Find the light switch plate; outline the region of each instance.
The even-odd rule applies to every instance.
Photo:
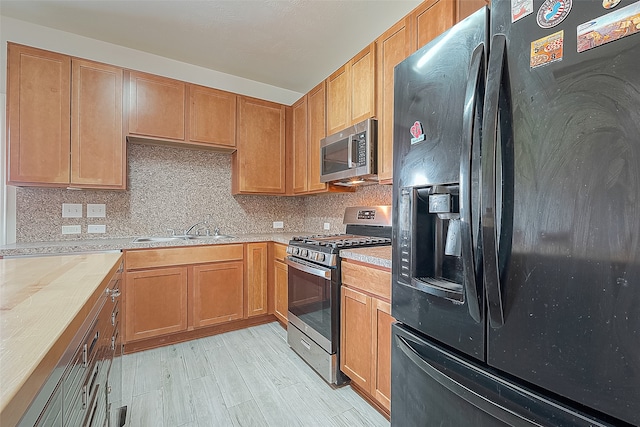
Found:
[[[276,229],[282,229],[284,228],[284,224],[283,221],[274,221],[273,224],[273,228]]]
[[[106,225],[90,225],[92,224],[88,225],[87,230],[88,233],[106,233]]]
[[[65,218],[82,218],[82,204],[77,204],[63,203],[62,206],[62,217]]]
[[[80,234],[81,232],[81,226],[79,225],[69,225],[67,226],[62,226],[62,233],[63,235],[74,234]]]
[[[323,228],[325,230],[330,230],[330,223],[324,223]]]
[[[87,217],[102,218],[106,217],[106,205],[104,204],[87,204]]]

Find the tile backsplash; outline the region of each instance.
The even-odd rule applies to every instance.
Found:
[[[128,144],[128,191],[114,191],[74,190],[28,187],[18,188],[16,192],[16,238],[18,243],[28,242],[121,237],[147,235],[167,235],[167,229],[183,230],[211,215],[210,228],[219,227],[223,234],[273,232],[273,221],[284,221],[284,229],[275,231],[304,231],[316,233],[324,232],[323,224],[329,222],[333,233],[345,231],[342,222],[345,206],[391,204],[391,187],[378,185],[361,187],[354,193],[343,193],[298,197],[231,195],[231,154],[153,145]],[[83,203],[83,218],[61,218],[61,203]],[[86,218],[86,207],[88,203],[106,204],[106,218]],[[62,225],[81,225],[82,234],[61,235]],[[106,234],[87,234],[87,227],[91,224],[106,225]]]

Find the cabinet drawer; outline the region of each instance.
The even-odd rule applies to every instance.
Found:
[[[134,250],[125,252],[126,264],[127,270],[168,266],[174,266],[233,260],[239,260],[243,259],[243,244],[231,244],[229,245],[218,245],[191,247]]]
[[[277,260],[285,262],[284,261],[284,257],[285,259],[287,255],[286,250],[287,246],[286,245],[278,244],[274,244],[274,258]]]
[[[351,262],[342,262],[341,266],[342,270],[342,283],[348,286],[359,289],[389,301],[391,298],[391,272],[387,269],[383,269],[378,267],[359,264]]]

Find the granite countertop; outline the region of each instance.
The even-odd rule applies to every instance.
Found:
[[[379,246],[377,247],[373,247],[353,249],[343,250],[340,251],[340,256],[346,259],[350,259],[362,262],[391,269],[392,251],[392,246]]]
[[[0,246],[0,256],[19,256],[86,252],[100,252],[104,251],[172,247],[205,245],[272,241],[278,243],[287,244],[292,237],[309,233],[301,232],[293,233],[270,233],[248,234],[234,234],[232,239],[217,239],[204,237],[191,240],[185,240],[181,239],[172,241],[133,243],[136,237],[129,237],[113,239],[71,240],[52,242],[39,242],[23,243]]]
[[[73,329],[81,324],[102,291],[101,285],[117,267],[122,257],[121,253],[102,253],[59,256],[47,256],[0,260],[0,392],[0,425],[15,425],[50,374],[75,333]]]

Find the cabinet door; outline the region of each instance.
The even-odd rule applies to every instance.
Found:
[[[349,88],[350,92],[349,96],[350,100],[350,125],[361,121],[376,115],[375,106],[375,58],[376,54],[374,42],[357,55],[350,61],[350,65],[351,69],[349,75],[350,81]]]
[[[237,96],[232,93],[195,85],[189,85],[190,107],[190,117],[189,140],[195,142],[208,144],[225,147],[236,147],[236,102]]]
[[[133,71],[129,71],[129,104],[128,133],[148,137],[162,138],[183,141],[185,137],[185,117],[186,83],[162,77]]]
[[[246,270],[246,284],[245,288],[246,296],[246,317],[250,317],[258,315],[267,314],[268,310],[268,297],[267,293],[268,283],[268,274],[267,265],[268,259],[267,242],[261,243],[251,243],[246,245],[246,255],[245,260]]]
[[[371,323],[371,297],[348,287],[342,286],[341,306],[340,367],[345,374],[350,377],[351,381],[367,392],[371,391],[372,336]]]
[[[327,184],[320,181],[320,144],[322,139],[326,137],[326,83],[323,81],[308,93],[308,118],[307,122],[308,130],[308,162],[307,166],[308,192],[321,192],[327,190]]]
[[[175,267],[131,272],[127,272],[125,276],[125,338],[127,342],[187,330],[187,274],[186,267]]]
[[[190,303],[192,319],[191,323],[193,327],[200,327],[213,325],[243,318],[243,262],[238,260],[233,262],[223,262],[194,266],[190,267]]]
[[[70,102],[71,60],[68,56],[9,43],[8,48],[7,123],[8,147],[8,184],[24,185],[45,184],[61,185],[69,183],[70,158]]]
[[[122,189],[126,187],[125,169],[126,161],[125,141],[122,125],[123,68],[73,58],[72,63],[71,142],[71,184],[82,186]]]
[[[457,0],[457,22],[462,20],[469,16],[476,11],[481,8],[489,5],[489,2],[484,0]]]
[[[393,177],[393,146],[394,98],[394,67],[411,54],[410,45],[410,33],[407,19],[403,19],[379,37],[376,43],[377,48],[378,110],[378,178],[381,183],[389,182]]]
[[[391,375],[391,325],[395,319],[391,315],[391,307],[389,303],[372,297],[372,317],[371,321],[372,329],[372,341],[373,347],[371,353],[373,357],[371,377],[371,392],[374,398],[388,411],[390,411]]]
[[[270,194],[284,194],[286,190],[285,185],[285,105],[244,97],[239,97],[238,104],[238,123],[237,150],[233,156],[233,167],[232,194],[244,193],[253,194],[259,193]]]
[[[274,288],[275,296],[275,315],[282,323],[286,324],[288,320],[288,269],[287,265],[279,261],[275,261],[274,264],[275,284]]]
[[[413,51],[417,50],[442,33],[454,24],[456,16],[455,17],[456,2],[453,0],[438,0],[436,1],[428,1],[424,2],[412,12],[410,18],[415,29],[414,34]]]
[[[350,113],[349,96],[351,92],[350,85],[350,65],[347,63],[327,78],[326,82],[327,98],[326,118],[327,128],[327,134],[331,135],[349,126],[350,118]]]
[[[293,170],[292,177],[293,193],[305,193],[308,189],[307,172],[308,174],[308,123],[307,119],[308,109],[308,98],[305,96],[292,105],[292,140],[293,144],[292,155],[292,164]]]

